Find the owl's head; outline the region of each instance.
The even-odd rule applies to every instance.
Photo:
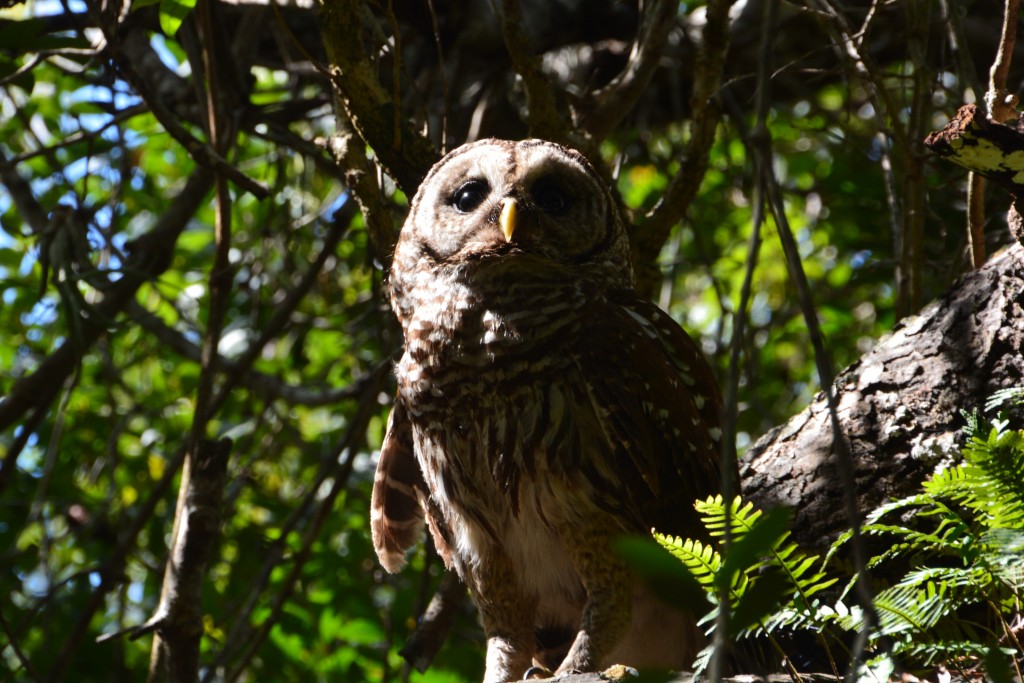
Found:
[[[521,281],[534,275],[541,279],[560,278],[586,280],[607,288],[621,288],[633,286],[627,235],[610,191],[580,152],[544,140],[511,141],[488,139],[464,145],[445,156],[431,169],[415,196],[396,248],[392,284],[401,287],[402,275],[458,269],[475,273],[510,272]]]

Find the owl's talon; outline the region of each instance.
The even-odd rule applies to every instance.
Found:
[[[534,680],[551,678],[553,675],[551,671],[541,666],[532,666],[525,672],[522,680]]]

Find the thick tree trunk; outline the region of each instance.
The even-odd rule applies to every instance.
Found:
[[[916,491],[925,477],[943,462],[948,462],[963,439],[964,420],[960,411],[979,409],[995,390],[1024,384],[1024,248],[1016,244],[993,257],[983,268],[967,274],[917,316],[909,317],[859,361],[841,373],[834,384],[840,420],[850,442],[856,466],[855,489],[861,512],[866,512],[886,500]],[[824,397],[820,392],[810,407],[759,439],[741,462],[743,496],[764,508],[783,504],[794,509],[793,533],[800,544],[823,546],[849,525],[842,501],[843,485],[835,468],[831,427]]]

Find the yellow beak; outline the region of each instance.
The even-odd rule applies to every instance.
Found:
[[[506,197],[502,202],[502,208],[499,220],[500,226],[507,242],[511,240],[513,234],[516,226],[516,203],[514,198]]]

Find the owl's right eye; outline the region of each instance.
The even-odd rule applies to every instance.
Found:
[[[486,183],[480,180],[471,180],[463,185],[456,191],[451,200],[452,205],[461,213],[468,213],[474,210],[483,202],[487,195],[489,189]]]

